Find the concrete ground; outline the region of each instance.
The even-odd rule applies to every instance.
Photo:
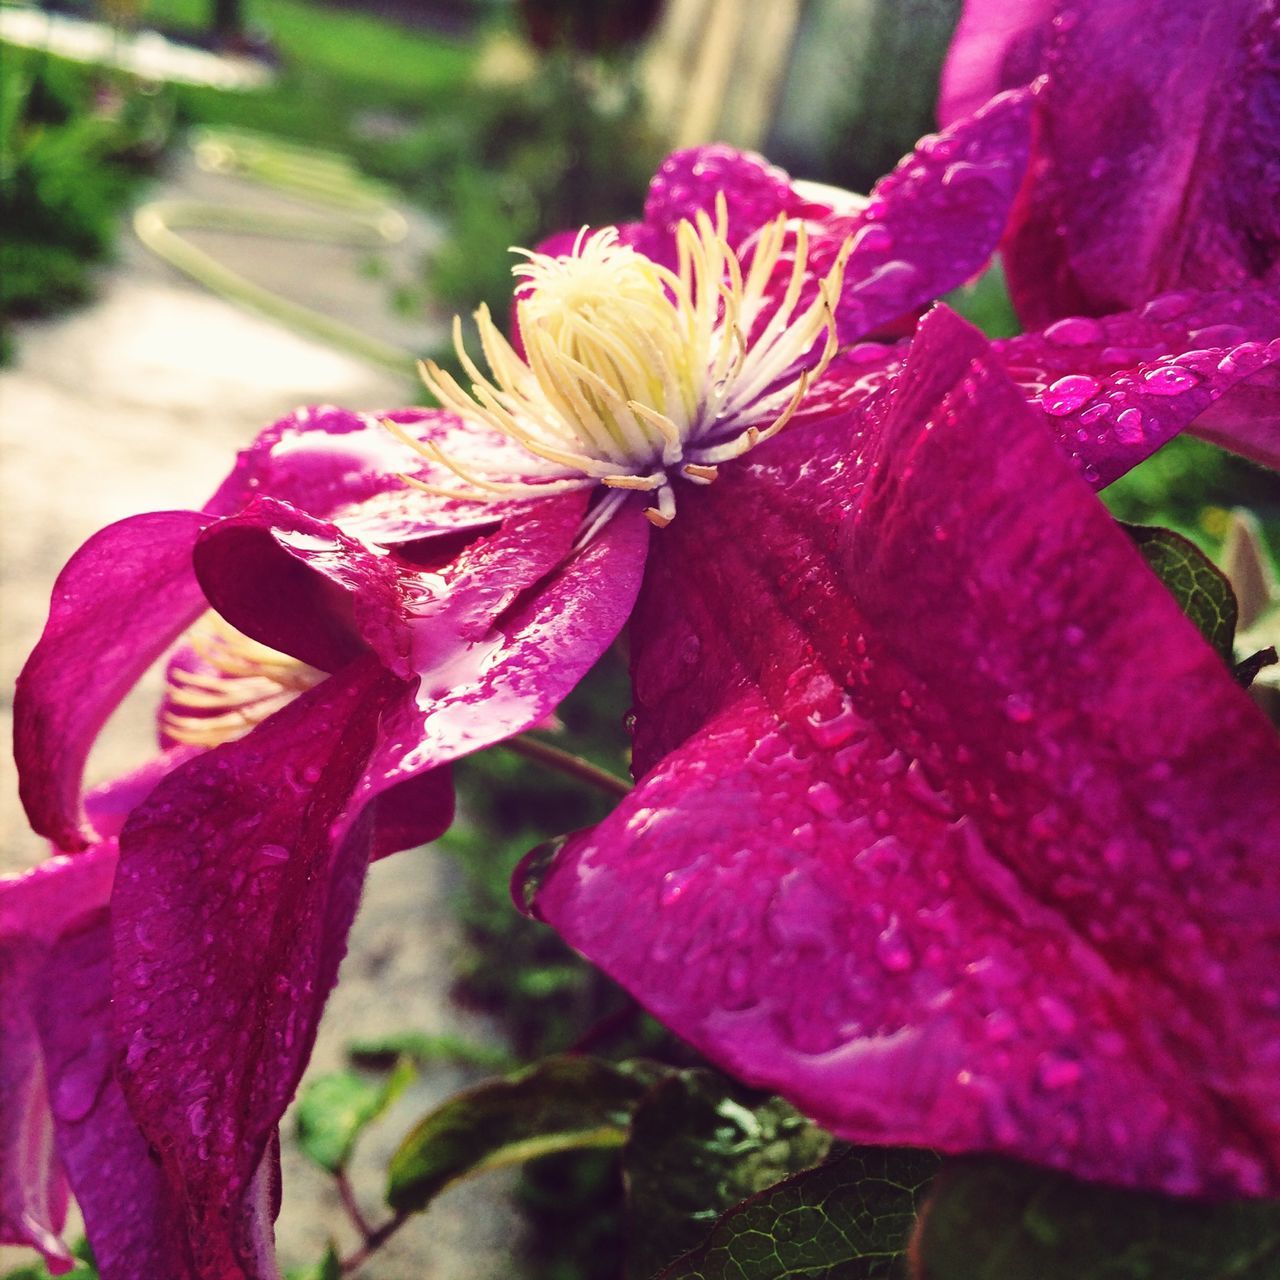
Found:
[[[306,402],[336,402],[363,408],[388,408],[420,398],[413,384],[256,317],[186,281],[125,235],[118,265],[104,272],[98,302],[65,318],[21,327],[15,366],[0,371],[0,679],[7,740],[13,679],[42,628],[54,575],[80,543],[104,524],[139,511],[198,505],[213,490],[238,447],[269,421]],[[428,850],[398,856],[375,866],[313,1060],[312,1073],[340,1067],[349,1038],[412,1029],[497,1043],[497,1030],[449,1002],[451,963],[461,940],[447,908],[448,868]],[[385,278],[409,271],[435,234],[431,226],[412,220],[409,237],[375,273],[366,252],[229,235],[205,236],[200,246],[243,273],[392,341],[421,350],[435,340],[440,318],[391,316]],[[521,1228],[500,1179],[491,1177],[457,1189],[405,1228],[359,1274],[367,1280],[494,1280],[514,1274],[511,1258]],[[327,1177],[311,1169],[297,1150],[286,1118],[285,1204],[278,1227],[282,1262],[291,1266],[316,1260],[332,1233],[345,1253],[356,1243]],[[432,1069],[368,1135],[352,1173],[369,1217],[381,1220],[378,1198],[387,1157],[416,1116],[466,1083],[455,1069]],[[91,763],[90,781],[102,780],[145,758],[153,751],[152,716],[157,681],[116,717]],[[7,751],[0,780],[0,870],[19,870],[45,856],[41,843],[25,828]],[[153,195],[229,201],[275,201],[236,179],[199,172],[186,160]],[[0,1275],[27,1256],[0,1249]]]

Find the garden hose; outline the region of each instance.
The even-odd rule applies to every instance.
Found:
[[[194,132],[190,144],[201,168],[243,177],[323,208],[319,214],[257,211],[186,198],[161,199],[138,207],[132,221],[139,240],[165,262],[214,292],[291,329],[397,373],[413,375],[416,361],[409,351],[368,335],[339,319],[294,302],[244,277],[180,235],[179,231],[208,230],[247,233],[283,239],[375,249],[402,242],[408,229],[405,218],[389,201],[386,190],[361,175],[343,155],[289,143],[244,129],[206,128]]]

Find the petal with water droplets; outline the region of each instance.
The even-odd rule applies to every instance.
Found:
[[[1071,469],[973,332],[942,312],[926,321],[875,444],[854,444],[842,472],[830,458],[783,490],[744,467],[675,524],[658,548],[634,628],[640,785],[607,821],[567,843],[536,896],[536,910],[685,1038],[746,1080],[783,1093],[851,1140],[1006,1152],[1094,1177],[1181,1193],[1276,1194],[1280,1189],[1280,987],[1280,884],[1267,847],[1280,821],[1280,758],[1273,732]],[[695,657],[680,679],[669,646]]]
[[[1280,290],[1261,286],[1207,294],[1180,293],[1158,297],[1137,311],[1098,317],[1067,317],[1040,331],[994,343],[1007,371],[1049,418],[1050,428],[1089,482],[1099,488],[1113,481],[1186,428],[1274,467],[1280,464],[1280,339],[1276,336]]]

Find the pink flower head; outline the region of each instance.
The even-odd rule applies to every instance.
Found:
[[[539,912],[686,1036],[747,1079],[779,1089],[849,1136],[1006,1150],[1132,1184],[1259,1192],[1278,1186],[1273,1023],[1254,967],[1275,951],[1275,886],[1261,856],[1279,763],[1265,724],[1104,515],[1091,492],[1280,358],[1257,332],[1268,312],[1253,294],[1205,300],[1234,310],[1240,333],[1158,395],[1147,372],[1186,364],[1186,318],[1114,320],[1146,344],[1127,364],[1112,343],[1015,341],[995,349],[944,309],[929,314],[911,344],[867,341],[976,271],[992,251],[1020,182],[1029,131],[1029,94],[1015,91],[923,146],[863,200],[815,201],[761,161],[716,147],[672,157],[656,177],[644,224],[571,237],[567,258],[532,254],[517,292],[518,342],[509,346],[484,316],[470,390],[430,371],[446,411],[301,411],[260,436],[204,512],[135,517],[101,533],[70,562],[19,691],[17,743],[31,821],[65,850],[96,846],[106,835],[79,806],[80,770],[91,739],[126,687],[212,606],[227,623],[294,664],[263,687],[271,660],[198,631],[172,663],[164,778],[129,810],[109,904],[112,1080],[157,1164],[158,1195],[174,1208],[166,1275],[271,1276],[258,1225],[270,1213],[271,1139],[304,1066],[371,856],[430,837],[449,819],[444,765],[542,721],[633,616],[637,792],[608,822],[570,842],[538,898]],[[62,1156],[96,1244],[125,1226],[92,1206],[91,1173]],[[1246,745],[1235,774],[1203,746],[1218,732]],[[1116,1026],[1146,998],[1152,1015],[1117,1045]],[[1118,422],[1125,408],[1141,409],[1140,434]],[[60,1151],[76,1141],[53,1109]],[[250,731],[221,740],[228,715]]]

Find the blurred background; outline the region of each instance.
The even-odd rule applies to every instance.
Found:
[[[200,505],[256,430],[302,403],[335,402],[368,409],[422,401],[414,358],[443,356],[450,317],[484,302],[506,314],[512,245],[532,246],[552,231],[638,216],[654,167],[668,150],[714,139],[761,151],[796,175],[865,191],[932,125],[938,73],[960,0],[108,0],[35,4],[0,2],[0,504],[0,669],[7,717],[13,679],[41,629],[54,576],[77,546],[103,524],[141,510]],[[413,1060],[418,1077],[363,1142],[351,1178],[373,1217],[385,1160],[415,1116],[484,1070],[572,1046],[585,1036],[663,1053],[661,1038],[616,991],[509,906],[505,885],[514,861],[540,839],[597,818],[602,802],[499,750],[459,769],[463,820],[441,849],[404,855],[376,866],[311,1075],[353,1068],[375,1073],[399,1052]],[[536,1161],[518,1184],[495,1177],[449,1194],[359,1270],[366,1277],[614,1277],[620,1237],[616,1159],[600,1155]],[[1215,551],[1231,529],[1227,506],[1253,492],[1276,537],[1274,492],[1265,502],[1260,475],[1191,440],[1136,471],[1112,497],[1124,518],[1172,524]],[[333,1182],[288,1140],[281,1254],[291,1268],[314,1264],[331,1235],[345,1254],[358,1242]],[[568,746],[622,774],[625,665],[614,655],[560,714]],[[114,722],[90,770],[101,781],[151,754],[157,677]],[[1,870],[29,866],[46,852],[25,829],[8,758],[0,784]],[[1012,331],[998,271],[953,298],[990,332]],[[395,1052],[352,1052],[353,1042],[395,1044]],[[19,1262],[0,1249],[0,1275]]]

